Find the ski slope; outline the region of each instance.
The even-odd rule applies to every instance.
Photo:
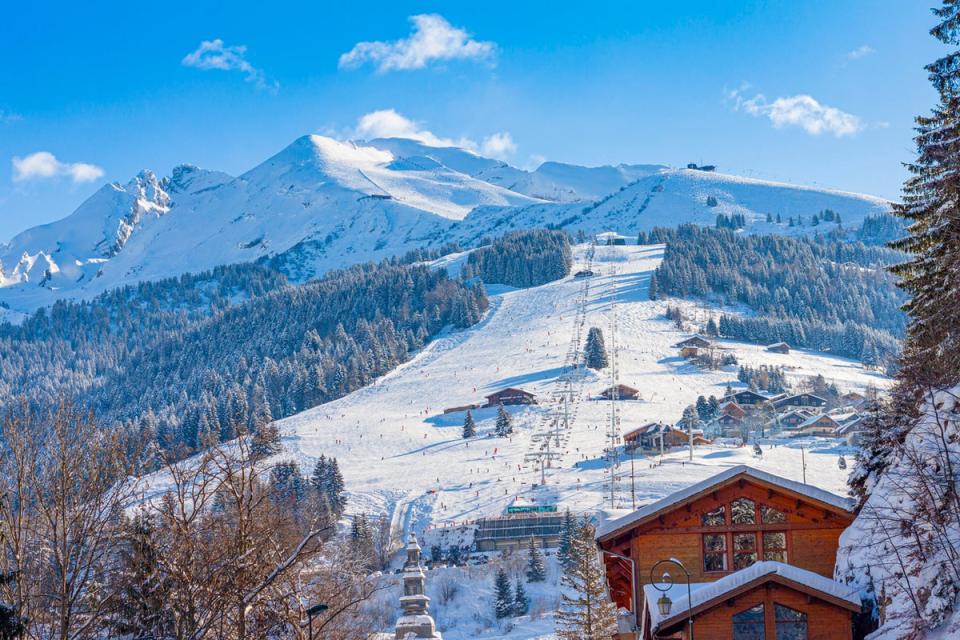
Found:
[[[393,514],[406,530],[421,532],[426,527],[502,513],[506,505],[518,495],[582,511],[609,510],[609,473],[603,457],[611,403],[594,398],[611,383],[605,372],[573,377],[572,425],[561,432],[559,449],[551,436],[552,450],[561,457],[545,470],[546,487],[534,488],[540,482],[540,468],[526,455],[541,449],[545,416],[561,405],[552,395],[564,388],[564,371],[577,316],[577,300],[585,281],[571,277],[539,287],[521,290],[491,288],[491,309],[477,326],[441,336],[409,362],[365,388],[343,398],[279,421],[285,450],[279,457],[297,459],[306,470],[320,454],[337,458],[345,475],[351,510]],[[641,389],[642,401],[620,401],[621,432],[651,421],[675,422],[699,394],[721,396],[728,381],[737,386],[734,371],[703,371],[679,358],[672,345],[685,337],[663,318],[666,301],[648,301],[647,283],[662,254],[662,246],[599,247],[593,266],[601,274],[590,279],[581,332],[594,325],[608,333],[612,305],[617,305],[620,382]],[[652,500],[733,464],[753,464],[797,481],[803,478],[798,442],[768,450],[763,460],[755,460],[748,449],[697,448],[693,463],[685,463],[686,451],[667,455],[663,465],[651,468],[652,460],[636,459],[634,466],[637,505]],[[844,391],[887,384],[886,378],[850,360],[799,350],[787,355],[768,353],[761,346],[726,342],[743,364],[790,366],[789,376],[797,379],[821,373]],[[539,406],[511,407],[515,429],[512,438],[491,438],[496,410],[474,410],[480,436],[467,442],[460,438],[464,412],[444,414],[443,409],[482,401],[483,396],[510,385],[538,394]],[[844,494],[844,474],[837,469],[837,444],[809,441],[807,477],[823,488]],[[614,510],[631,507],[629,465],[622,464]],[[587,247],[579,246],[574,271],[583,265]]]

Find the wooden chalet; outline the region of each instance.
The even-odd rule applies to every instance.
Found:
[[[639,396],[639,390],[624,384],[619,384],[613,387],[608,388],[601,392],[600,397],[607,399],[614,397],[614,391],[618,400],[636,400]]]
[[[745,390],[734,393],[723,398],[721,402],[735,402],[740,408],[754,408],[768,402],[770,398],[755,391]]]
[[[784,409],[803,408],[822,408],[829,404],[827,400],[819,396],[809,393],[802,393],[798,394],[785,396],[774,401],[773,403],[775,407]]]
[[[790,430],[790,434],[796,436],[811,435],[833,437],[837,437],[839,429],[841,425],[832,416],[825,414],[811,416],[808,420],[796,426],[794,429]]]
[[[686,432],[679,428],[658,423],[649,423],[623,434],[624,447],[629,451],[638,449],[659,450],[661,446],[661,433],[663,440],[663,449],[680,446],[687,446],[688,440]],[[694,445],[709,444],[710,441],[704,438],[702,432],[696,431],[694,435]]]
[[[719,417],[715,422],[725,431],[740,428],[743,424],[743,419],[734,415],[724,414]]]
[[[849,392],[841,396],[841,399],[845,404],[856,407],[859,407],[864,404],[867,399],[866,395],[856,392]]]
[[[616,604],[635,613],[639,638],[688,638],[687,617],[692,610],[696,637],[720,640],[742,638],[851,638],[851,616],[861,608],[853,589],[832,580],[840,534],[854,519],[852,500],[746,466],[736,466],[599,527],[596,540],[603,554],[609,592]],[[679,579],[667,594],[673,602],[671,612],[661,615],[656,601],[662,594],[649,584],[651,570],[659,560],[677,558],[691,574],[692,596],[688,602],[685,580]],[[746,635],[749,624],[766,634]],[[780,628],[797,630],[796,635],[778,635]],[[630,558],[635,568],[613,554]]]
[[[860,446],[863,435],[866,430],[865,420],[865,416],[856,414],[841,422],[841,426],[836,431],[837,436],[845,439],[850,446]]]
[[[800,410],[795,410],[779,415],[776,419],[769,422],[768,424],[771,428],[779,425],[780,428],[788,430],[797,428],[801,424],[805,422],[811,418],[813,414]]]
[[[709,347],[713,344],[707,339],[697,334],[674,345],[674,348],[681,349],[685,347],[691,347],[704,348]]]
[[[727,415],[742,419],[746,416],[746,411],[739,406],[736,402],[732,401],[722,402],[719,408],[720,415]]]
[[[506,405],[526,405],[537,404],[535,396],[529,392],[516,388],[509,387],[486,396],[486,407],[495,407],[501,404]]]
[[[766,349],[769,352],[784,354],[790,354],[790,346],[785,342],[778,342],[767,346]]]

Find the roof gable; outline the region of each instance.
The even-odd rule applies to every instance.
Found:
[[[605,522],[597,530],[596,537],[598,541],[606,540],[667,513],[675,510],[714,491],[743,479],[784,494],[788,494],[827,510],[845,515],[852,518],[853,501],[849,499],[816,487],[787,479],[744,465],[738,465],[658,500],[620,518]]]
[[[677,597],[669,617],[661,617],[656,606],[648,606],[659,594],[652,585],[645,585],[644,593],[653,628],[666,628],[687,619],[691,610],[697,614],[729,599],[736,594],[746,592],[770,582],[775,582],[855,612],[861,610],[861,600],[856,589],[799,567],[772,561],[761,561],[711,583],[699,584],[692,590],[689,599],[685,593]]]

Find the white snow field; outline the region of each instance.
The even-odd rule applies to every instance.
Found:
[[[845,472],[838,468],[838,455],[854,453],[840,441],[813,438],[765,444],[762,460],[753,456],[751,448],[697,447],[691,463],[686,449],[666,454],[661,465],[655,458],[636,457],[632,484],[629,460],[622,461],[612,510],[608,466],[604,458],[610,402],[593,399],[611,382],[607,373],[590,372],[571,382],[575,397],[569,407],[573,420],[550,450],[561,455],[545,470],[546,486],[537,488],[541,471],[527,456],[539,450],[550,425],[547,417],[560,406],[556,394],[565,387],[564,365],[570,362],[571,341],[580,322],[583,337],[590,326],[600,326],[611,345],[610,319],[617,314],[620,381],[641,390],[642,401],[620,401],[621,433],[652,420],[675,422],[699,394],[721,396],[728,381],[736,385],[736,371],[703,371],[681,359],[671,346],[686,336],[662,316],[667,302],[648,300],[649,275],[661,259],[663,246],[598,247],[592,267],[599,275],[586,279],[567,278],[539,287],[519,290],[491,287],[491,308],[478,326],[442,335],[406,364],[362,390],[278,422],[285,450],[275,459],[296,459],[307,473],[321,454],[338,459],[349,491],[348,511],[388,514],[399,530],[430,534],[432,528],[501,513],[517,495],[606,519],[625,514],[632,505],[631,484],[639,507],[732,466],[744,463],[798,482],[804,480],[803,457],[808,483],[845,496]],[[433,612],[447,640],[488,637],[548,638],[553,627],[550,611],[557,597],[556,589],[538,588],[532,593],[539,615],[515,619],[512,632],[491,623],[491,571],[473,569],[468,598],[453,600],[447,608],[434,601]],[[888,379],[847,359],[797,349],[788,355],[767,353],[762,346],[725,342],[743,364],[786,365],[793,380],[821,373],[844,391],[886,386]],[[511,385],[537,394],[539,406],[511,407],[515,431],[511,438],[491,437],[496,410],[475,410],[480,436],[466,442],[460,437],[464,412],[443,414],[444,408],[481,402],[485,395]],[[577,246],[575,270],[586,266],[587,245]],[[465,570],[445,569],[430,572],[428,582],[444,580],[445,573]],[[695,305],[669,300],[696,312]],[[580,317],[577,301],[586,300]]]

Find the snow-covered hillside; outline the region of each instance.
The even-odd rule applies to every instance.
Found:
[[[714,225],[719,214],[744,216],[747,232],[792,235],[825,233],[838,227],[834,224],[811,225],[812,216],[828,208],[840,214],[843,229],[857,229],[866,217],[889,211],[889,202],[871,196],[803,187],[692,169],[665,169],[638,179],[592,203],[562,206],[535,204],[519,208],[480,207],[453,230],[456,236],[465,241],[508,230],[558,224],[572,231],[582,229],[589,234],[602,229],[614,229],[622,234],[633,234],[658,227],[673,227],[685,223]],[[790,218],[804,220],[804,224],[790,225]]]
[[[736,371],[703,371],[681,359],[673,345],[685,336],[663,317],[666,302],[648,300],[648,278],[662,257],[663,246],[599,246],[592,267],[599,275],[588,279],[567,278],[543,286],[519,290],[491,287],[491,309],[477,326],[443,335],[409,362],[374,383],[343,398],[279,421],[284,449],[275,460],[295,459],[306,472],[321,454],[338,459],[349,491],[349,511],[388,514],[399,530],[430,534],[435,528],[501,512],[517,495],[581,512],[600,512],[602,518],[619,515],[632,505],[629,461],[620,463],[615,505],[609,505],[609,468],[603,456],[610,403],[596,398],[610,378],[589,371],[581,377],[564,372],[578,324],[582,335],[593,325],[602,328],[610,345],[611,318],[617,316],[620,381],[641,390],[642,400],[619,402],[622,432],[653,420],[675,421],[699,394],[722,395],[727,382],[736,384]],[[667,455],[661,466],[652,458],[638,457],[633,464],[636,504],[642,505],[738,463],[753,465],[797,481],[805,475],[800,447],[804,445],[807,481],[845,495],[845,471],[838,470],[838,454],[853,452],[838,441],[802,439],[766,445],[763,459],[754,458],[749,447],[698,447],[691,463],[685,450]],[[850,360],[796,349],[788,355],[766,352],[761,346],[724,342],[744,364],[784,365],[793,381],[820,373],[844,390],[861,390],[871,384],[884,387],[888,380]],[[464,412],[445,413],[443,409],[481,402],[484,396],[511,385],[537,394],[540,405],[512,409],[515,433],[509,438],[491,437],[496,409],[475,409],[480,436],[467,442],[460,438]],[[446,638],[501,637],[495,629],[479,634],[470,613],[437,606],[436,615]],[[570,428],[559,432],[560,447],[548,425],[568,380],[574,391]],[[545,472],[546,486],[538,487],[541,471],[528,455],[539,450],[546,437],[560,457]],[[543,637],[553,624],[547,619],[536,624],[519,623],[513,638]],[[587,246],[579,245],[574,270],[585,266]],[[150,478],[153,493],[164,489],[163,477]],[[699,312],[692,302],[668,301],[684,305],[692,316]]]
[[[107,184],[65,219],[22,232],[0,248],[0,303],[5,304],[4,317],[14,319],[61,298],[88,298],[110,288],[274,256],[295,279],[311,278],[330,269],[405,253],[414,247],[437,247],[452,240],[470,242],[511,229],[550,225],[591,232],[613,229],[623,233],[686,222],[713,224],[718,213],[744,214],[749,232],[811,233],[827,226],[788,227],[788,216],[809,217],[827,207],[841,214],[845,228],[855,228],[866,215],[887,210],[885,201],[865,196],[789,186],[695,170],[674,170],[658,165],[625,165],[589,168],[549,162],[530,172],[455,147],[433,147],[407,139],[383,139],[365,143],[343,142],[315,135],[302,137],[265,162],[238,177],[185,165],[162,179],[145,170],[126,184]],[[783,224],[766,223],[767,215],[781,215]]]

